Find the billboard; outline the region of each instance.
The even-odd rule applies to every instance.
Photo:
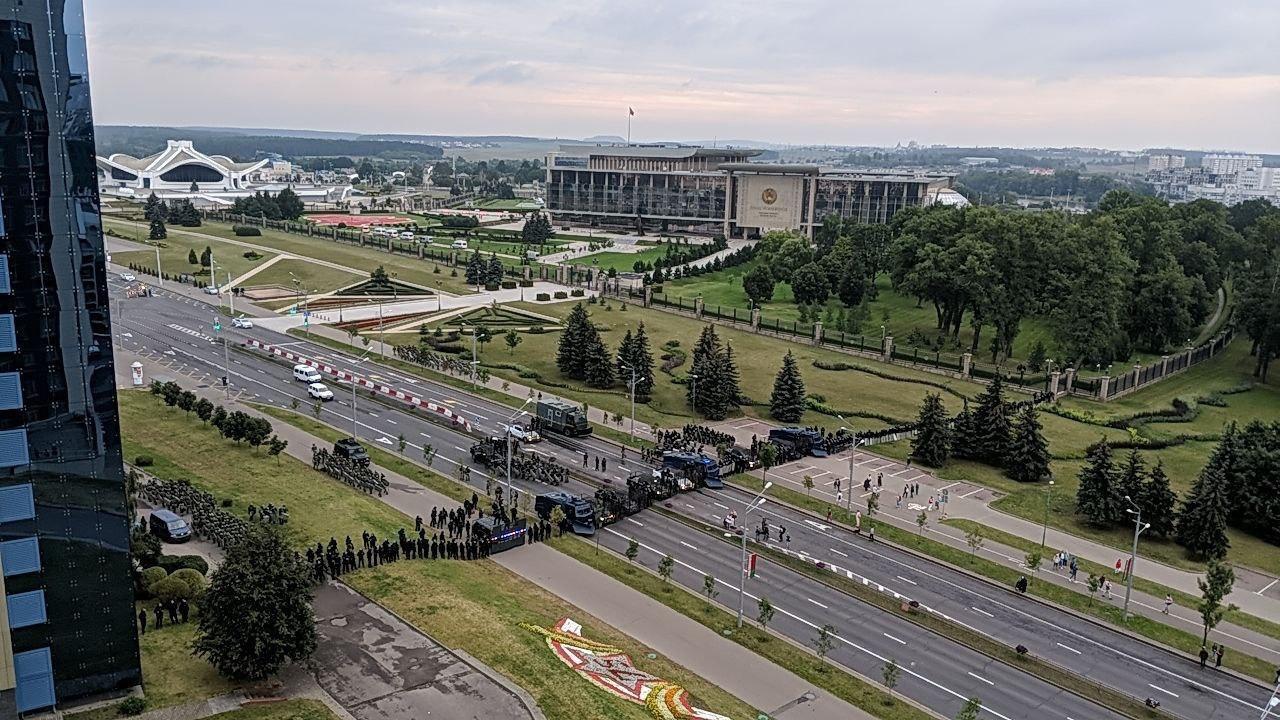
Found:
[[[766,230],[781,229],[800,229],[804,178],[799,176],[767,175],[754,175],[745,174],[734,176],[737,183],[737,226]]]

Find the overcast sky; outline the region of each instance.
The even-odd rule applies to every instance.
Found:
[[[367,0],[363,2],[319,0],[87,0],[86,14],[95,120],[105,124],[213,125],[436,134],[510,134],[565,137],[626,133],[627,106],[634,107],[632,139],[752,139],[786,143],[887,144],[910,141],[962,145],[1080,145],[1135,149],[1155,146],[1280,152],[1280,3],[1275,0],[1072,0],[985,0],[901,2],[850,0]]]

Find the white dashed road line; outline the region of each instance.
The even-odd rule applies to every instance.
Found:
[[[980,609],[976,607],[971,607],[971,609],[990,618],[994,618],[994,615],[990,613]]]
[[[995,686],[995,683],[987,679],[972,672],[967,672],[968,675],[978,680],[991,686]]]
[[[682,540],[681,539],[680,544],[695,551],[695,552],[698,551],[697,547],[686,542]]]
[[[903,645],[907,645],[907,642],[887,633],[881,633],[887,638]]]
[[[810,598],[805,598],[809,602],[825,610],[829,609],[828,606]]]
[[[1179,698],[1179,695],[1161,687],[1148,683],[1149,687],[1175,698]]]
[[[1075,649],[1062,643],[1058,642],[1056,645],[1073,653],[1078,655],[1082,654],[1081,651]]]

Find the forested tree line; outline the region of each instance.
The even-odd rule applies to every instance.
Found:
[[[269,220],[296,220],[302,216],[305,209],[303,201],[291,188],[284,188],[274,196],[265,191],[259,191],[248,197],[236,199],[231,209],[232,213],[242,213],[253,218],[264,217]]]
[[[1043,197],[1071,198],[1092,205],[1100,201],[1105,194],[1113,190],[1124,188],[1124,184],[1106,175],[1082,175],[1077,171],[1060,169],[1050,175],[1038,175],[1023,171],[1006,171],[998,172],[977,170],[961,173],[956,180],[956,190],[975,203],[992,204],[1008,200],[1011,195]]]
[[[1005,399],[1001,381],[997,376],[975,400],[973,409],[966,400],[961,410],[953,419],[948,414],[939,394],[926,395],[918,416],[911,451],[912,458],[926,465],[937,468],[943,467],[951,458],[974,460],[1002,469],[1014,481],[1032,483],[1049,479],[1051,458],[1033,400],[1010,402]]]
[[[1217,203],[1200,202],[1171,206],[1157,199],[1118,190],[1105,196],[1098,211],[1072,220],[1055,213],[1004,212],[988,208],[931,207],[904,211],[894,218],[889,274],[895,288],[935,307],[938,330],[956,337],[966,321],[974,331],[970,351],[980,351],[983,329],[991,328],[990,350],[995,361],[1009,355],[1023,319],[1036,314],[1048,319],[1057,345],[1068,363],[1091,364],[1126,360],[1135,349],[1156,352],[1183,346],[1214,308],[1214,293],[1231,270],[1238,268],[1244,239],[1232,226],[1225,208]]]

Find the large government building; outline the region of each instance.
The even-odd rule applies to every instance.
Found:
[[[11,718],[138,685],[141,678],[129,549],[131,513],[126,496],[112,354],[113,349],[102,230],[99,212],[82,0],[0,0],[0,257],[0,597],[0,718]]]
[[[720,233],[727,237],[753,237],[770,230],[797,230],[810,236],[829,214],[868,223],[885,223],[901,208],[946,201],[954,176],[937,174],[830,171],[816,165],[751,162],[759,150],[668,145],[565,145],[547,157],[546,206],[557,222],[651,230],[684,230]]]

